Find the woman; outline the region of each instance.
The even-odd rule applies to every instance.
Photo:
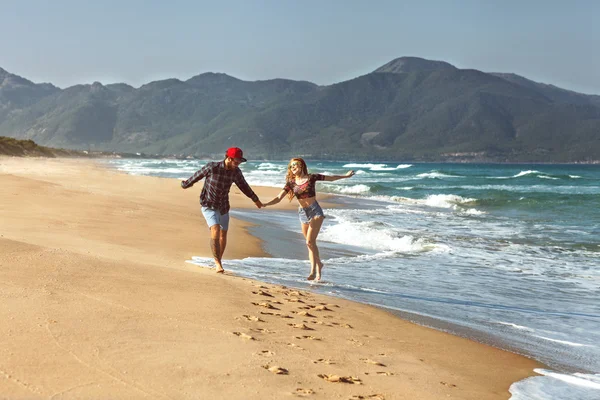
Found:
[[[320,174],[308,174],[308,170],[305,161],[301,158],[292,158],[288,166],[288,171],[286,177],[286,184],[281,192],[272,200],[264,204],[265,207],[279,203],[287,194],[290,202],[295,195],[299,204],[299,218],[308,249],[311,268],[308,280],[320,280],[323,265],[320,259],[316,239],[318,235],[325,217],[322,209],[316,199],[316,181],[334,181],[345,178],[349,178],[355,174],[353,170],[344,175],[336,175],[328,176]]]

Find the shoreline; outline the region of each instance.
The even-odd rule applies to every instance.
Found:
[[[208,256],[208,237],[198,206],[199,187],[182,191],[174,179],[133,176],[113,171],[92,160],[0,159],[0,179],[6,190],[1,195],[0,280],[5,287],[0,317],[10,322],[0,331],[7,339],[2,349],[0,391],[12,398],[37,397],[66,393],[73,397],[137,398],[141,397],[194,398],[200,396],[228,395],[232,398],[280,398],[290,394],[322,398],[380,394],[385,398],[434,399],[448,396],[477,399],[510,398],[509,385],[534,374],[533,368],[545,367],[537,361],[473,341],[411,323],[386,310],[340,298],[287,288],[231,275],[219,276],[213,271],[184,263],[194,255]],[[260,241],[246,231],[249,224],[234,218],[225,259],[264,255]],[[253,208],[253,204],[232,187],[232,208]],[[354,383],[330,382],[317,375],[356,377]],[[278,188],[256,188],[262,200],[279,192]],[[280,375],[274,366],[289,370]]]

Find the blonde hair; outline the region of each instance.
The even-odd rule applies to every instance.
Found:
[[[291,164],[294,162],[298,162],[300,165],[301,173],[304,175],[308,175],[308,169],[305,161],[301,158],[292,158],[289,162],[286,177],[286,184],[289,182],[294,182],[295,180],[295,175],[292,173],[291,168]],[[292,200],[294,196],[294,192],[290,190],[288,194],[287,195],[290,201]]]

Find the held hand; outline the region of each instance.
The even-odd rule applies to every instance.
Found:
[[[259,200],[258,199],[255,203],[256,207],[259,208],[259,209],[264,207],[263,203]]]
[[[347,177],[351,177],[355,175],[355,171],[351,170],[347,172],[345,176]]]

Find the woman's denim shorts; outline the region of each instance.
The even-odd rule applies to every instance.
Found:
[[[305,208],[300,207],[298,211],[300,222],[304,224],[308,224],[313,218],[319,216],[325,218],[324,212],[316,200],[314,203],[309,206]]]

